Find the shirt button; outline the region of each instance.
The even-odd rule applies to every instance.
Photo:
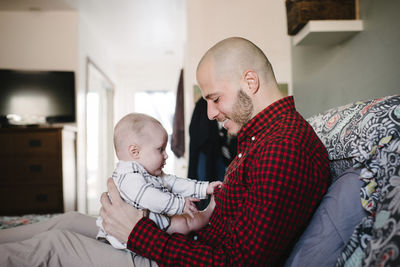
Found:
[[[193,235],[193,240],[197,241],[198,240],[198,236],[196,234],[194,237]]]
[[[251,139],[253,142],[255,139],[254,135]]]
[[[239,153],[238,156],[238,158],[241,158],[242,157],[242,153]]]

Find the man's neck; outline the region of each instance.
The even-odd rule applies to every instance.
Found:
[[[285,97],[281,91],[279,89],[277,85],[273,85],[268,88],[263,88],[263,90],[259,90],[259,95],[257,95],[257,97],[253,99],[254,109],[253,117],[275,102]]]

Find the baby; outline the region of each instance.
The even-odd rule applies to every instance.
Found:
[[[197,216],[195,220],[193,214],[198,212],[194,202],[213,194],[215,187],[221,187],[222,182],[205,182],[182,178],[162,173],[167,157],[166,150],[168,135],[160,122],[148,115],[137,113],[131,113],[122,118],[114,128],[114,143],[116,154],[119,160],[117,166],[112,175],[113,180],[120,192],[121,197],[128,203],[139,209],[149,210],[148,217],[156,223],[161,229],[170,233],[177,232],[185,234],[199,229],[207,223],[215,204],[212,200],[211,207],[202,212],[202,216]],[[107,234],[102,227],[102,218],[98,217],[96,224],[99,228],[97,239],[107,239],[112,246],[119,249],[126,249],[126,244],[120,242],[114,237]],[[175,219],[170,217],[178,214],[188,214],[189,216],[179,216]]]

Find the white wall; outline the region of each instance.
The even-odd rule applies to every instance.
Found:
[[[303,116],[307,117],[334,107],[347,104],[356,101],[376,98],[400,93],[400,55],[399,51],[400,35],[400,18],[399,14],[400,6],[400,1],[396,0],[377,1],[373,0],[362,0],[360,4],[360,17],[363,21],[364,30],[343,43],[332,46],[303,46],[293,47],[293,89],[297,108]]]
[[[78,13],[74,11],[54,11],[50,12],[20,11],[0,11],[0,68],[26,69],[43,70],[67,70],[78,71]]]

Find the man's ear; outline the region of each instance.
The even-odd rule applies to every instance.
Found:
[[[243,77],[243,81],[251,94],[253,94],[257,93],[258,90],[260,85],[259,77],[256,71],[252,70],[248,70],[244,72]]]
[[[140,148],[137,145],[133,144],[131,145],[129,145],[128,149],[129,153],[133,159],[138,159],[139,157]]]

